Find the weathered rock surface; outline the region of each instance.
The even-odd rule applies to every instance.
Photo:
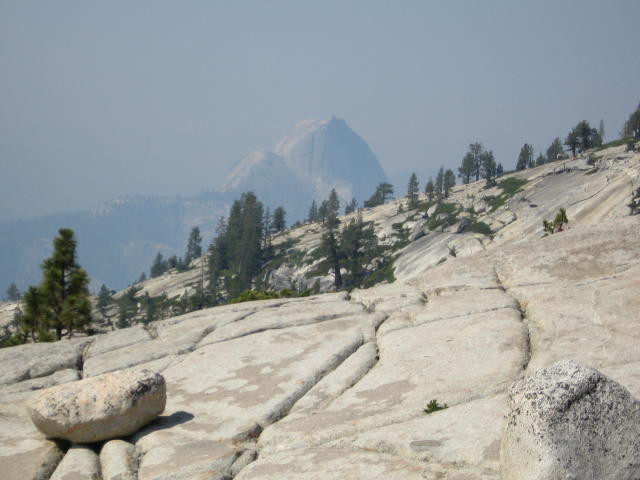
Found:
[[[83,445],[72,445],[54,472],[50,480],[101,480],[100,462],[98,456],[89,446]]]
[[[613,479],[630,480],[640,478],[640,403],[623,387],[592,368],[581,365],[573,361],[561,361],[515,384],[509,392],[510,411],[502,444],[502,475],[505,480],[517,479],[546,480],[573,478]]]
[[[88,339],[74,339],[51,343],[26,344],[11,348],[0,349],[0,363],[3,367],[0,371],[0,385],[11,384],[25,380],[48,376],[62,369],[79,369],[82,362],[82,357],[85,349],[92,340]]]
[[[47,439],[37,430],[21,408],[12,405],[0,404],[0,475],[3,479],[12,480],[32,479],[37,480],[48,480],[51,475],[64,455],[64,446],[60,443]]]
[[[107,442],[101,448],[99,457],[101,466],[102,480],[137,480],[137,462],[135,456],[135,449],[133,445],[123,440],[115,439]]]
[[[164,410],[166,400],[165,381],[161,374],[147,370],[140,370],[109,374],[64,385],[52,387],[40,393],[28,406],[29,414],[36,427],[48,437],[63,439],[78,443],[96,442],[132,434],[155,418]]]
[[[500,447],[509,407],[507,393],[512,384],[566,357],[590,365],[619,382],[635,396],[640,396],[640,329],[638,321],[640,278],[640,216],[628,217],[628,197],[640,183],[640,155],[624,152],[622,147],[602,151],[597,173],[583,158],[513,173],[530,181],[495,212],[483,197],[502,194],[498,186],[485,190],[483,182],[455,187],[448,201],[483,212],[475,218],[493,226],[493,236],[458,231],[462,222],[444,231],[430,231],[398,252],[394,283],[346,293],[242,303],[204,310],[98,336],[44,345],[29,345],[0,350],[4,368],[0,374],[0,470],[2,479],[49,478],[67,446],[47,440],[30,422],[23,406],[43,389],[108,372],[144,368],[162,372],[167,382],[166,411],[126,440],[110,440],[101,449],[102,476],[155,480],[237,478],[244,480],[282,479],[371,478],[497,480],[501,478]],[[363,211],[364,221],[375,221],[377,236],[389,242],[399,222],[412,229],[423,220],[412,211],[398,212],[398,202]],[[322,233],[318,225],[306,225],[283,235],[298,242],[295,248],[308,253],[318,247]],[[570,224],[564,232],[542,238],[542,218],[551,219],[560,207],[566,208]],[[144,282],[148,291],[184,291],[187,276],[166,276]],[[300,280],[312,264],[286,265],[281,281]],[[450,407],[425,416],[423,409],[431,399]],[[458,217],[468,221],[469,210]],[[332,281],[324,275],[322,286]]]

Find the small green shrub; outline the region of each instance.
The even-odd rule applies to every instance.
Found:
[[[457,257],[457,251],[455,246],[449,246],[448,248],[449,254],[453,257]]]
[[[543,222],[543,228],[546,234],[552,234],[557,233],[563,231],[565,224],[568,224],[568,220],[565,208],[560,208],[553,221],[554,222],[550,222],[545,219]]]
[[[432,399],[434,400],[429,401],[426,407],[423,411],[426,414],[430,414],[440,410],[443,410],[449,407],[448,406],[447,404],[439,405],[437,401],[438,400]]]
[[[507,195],[510,197],[516,194],[528,181],[527,179],[515,178],[516,177],[511,177],[506,179],[499,182],[498,187],[502,189],[503,194]]]
[[[249,301],[253,301],[271,299],[275,299],[280,298],[278,292],[268,291],[263,291],[245,290],[236,297],[229,302],[233,304],[245,302]]]
[[[586,163],[590,166],[594,166],[596,163],[601,157],[598,156],[592,153],[591,153],[588,158]]]
[[[499,208],[504,205],[509,197],[502,195],[497,196],[493,195],[489,195],[484,197],[485,201],[489,207],[490,212],[493,212]]]
[[[463,228],[463,232],[470,232],[483,234],[489,236],[493,234],[493,233],[489,225],[484,222],[480,221],[473,221],[467,225]]]
[[[384,281],[391,283],[395,282],[396,278],[395,279],[394,273],[395,269],[394,262],[397,257],[398,256],[394,256],[387,259],[375,270],[368,275],[364,281],[364,288],[369,288],[375,285]]]
[[[305,273],[305,278],[310,278],[320,276],[327,276],[331,268],[331,264],[326,258],[315,265],[312,269]]]
[[[427,223],[427,227],[432,231],[453,225],[457,220],[458,215],[461,211],[458,205],[453,203],[439,202],[436,207],[436,209]],[[437,219],[437,218],[440,214],[444,214],[445,218]]]

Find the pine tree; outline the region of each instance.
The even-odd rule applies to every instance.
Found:
[[[591,127],[589,123],[585,120],[583,120],[576,125],[569,133],[566,138],[565,143],[571,150],[574,157],[577,151],[580,153],[588,149],[602,145],[602,139],[597,129]]]
[[[501,163],[498,163],[496,170],[496,178],[497,178],[501,177],[504,173],[504,169]]]
[[[168,268],[168,264],[163,258],[162,253],[158,252],[150,269],[150,277],[155,278],[165,273]]]
[[[9,286],[6,293],[7,297],[6,297],[8,301],[13,302],[20,300],[21,296],[20,292],[18,288],[15,283],[12,282]]]
[[[345,215],[348,215],[356,212],[358,208],[358,204],[355,198],[356,197],[353,197],[350,203],[345,206]]]
[[[118,319],[115,326],[120,329],[131,326],[132,321],[138,313],[138,307],[139,301],[136,295],[140,292],[141,288],[134,285],[129,287],[124,295],[118,299],[117,303],[119,311],[118,314]]]
[[[497,168],[493,152],[491,151],[486,151],[482,153],[482,175],[483,179],[485,179],[487,187],[492,187],[495,183],[495,179],[497,175]]]
[[[628,138],[632,138],[636,140],[640,140],[640,103],[635,111],[631,114],[625,123],[623,129],[623,137]]]
[[[57,339],[61,339],[63,330],[70,337],[75,329],[83,329],[91,322],[91,307],[88,288],[89,278],[85,270],[80,267],[76,260],[76,242],[73,230],[69,229],[60,229],[59,234],[54,240],[54,251],[51,257],[45,260],[43,264],[43,281],[40,290],[45,304],[49,312],[50,327],[54,328]]]
[[[364,208],[372,208],[384,204],[389,197],[393,195],[394,190],[392,185],[386,182],[381,182],[383,183],[378,184],[374,193],[368,200],[364,202]]]
[[[468,184],[475,170],[475,161],[472,152],[467,152],[463,158],[462,163],[458,170],[458,174],[463,183],[464,184]]]
[[[187,244],[186,253],[184,259],[184,264],[186,268],[188,268],[192,260],[199,258],[202,254],[202,248],[201,246],[202,238],[199,227],[193,227],[190,234]]]
[[[434,183],[432,178],[430,177],[425,187],[425,193],[429,202],[432,202],[434,198],[435,188]]]
[[[580,143],[579,137],[575,129],[571,131],[570,131],[566,138],[564,143],[568,146],[572,153],[572,157],[575,157]]]
[[[104,316],[106,315],[106,307],[112,302],[112,298],[111,293],[104,283],[102,284],[98,294],[97,306],[101,314]]]
[[[442,197],[444,193],[444,169],[445,168],[441,167],[438,172],[437,176],[436,177],[435,186],[436,194],[438,198],[442,198]]]
[[[285,221],[286,211],[281,205],[274,210],[273,214],[273,218],[271,224],[271,232],[276,233],[286,230],[286,219]]]
[[[535,167],[543,165],[548,162],[547,161],[546,157],[541,153],[540,152],[535,161]]]
[[[339,244],[338,234],[338,229],[340,221],[338,217],[339,205],[339,201],[335,189],[332,189],[329,198],[326,202],[326,206],[327,214],[325,222],[325,231],[322,237],[322,248],[333,268],[334,272],[334,283],[336,290],[340,289],[342,285],[341,265],[340,264],[342,256]]]
[[[216,305],[222,298],[222,284],[224,273],[229,269],[229,250],[227,234],[227,227],[224,215],[220,219],[216,227],[216,235],[211,244],[208,251],[208,260],[209,290],[213,305]]]
[[[254,276],[259,272],[262,255],[263,207],[253,192],[243,193],[240,200],[240,218],[236,221],[240,230],[232,232],[234,236],[238,234],[237,243],[230,239],[230,258],[233,263],[233,277],[228,290],[232,298],[238,295],[243,291],[251,288]],[[229,230],[235,229],[236,220],[229,216]]]
[[[599,124],[598,133],[599,136],[601,141],[604,141],[605,135],[604,121],[605,120],[601,119]]]
[[[585,119],[576,125],[576,131],[579,139],[581,152],[591,148],[599,146],[601,143],[601,139],[596,129],[591,127],[589,123]]]
[[[264,212],[263,221],[263,248],[267,249],[271,247],[273,227],[272,223],[273,215],[272,215],[269,207],[266,207]]]
[[[327,218],[328,210],[328,202],[327,200],[323,200],[320,205],[318,209],[318,220],[323,226],[325,223]]]
[[[347,275],[345,279],[345,284],[348,287],[363,287],[365,278],[367,273],[367,267],[371,265],[375,258],[379,256],[380,250],[377,237],[373,227],[373,222],[364,222],[360,211],[356,218],[352,218],[348,224],[343,227],[340,237],[340,248],[344,266],[347,271]]]
[[[44,296],[39,288],[34,286],[30,286],[22,298],[23,312],[19,319],[19,329],[22,336],[22,344],[29,336],[33,342],[40,340],[49,340],[47,333],[48,332],[50,317],[50,311],[45,303]]]
[[[339,223],[338,216],[340,208],[340,202],[335,189],[332,189],[329,196],[327,203],[327,220],[330,222],[335,222],[335,226]]]
[[[455,186],[455,175],[453,171],[449,169],[445,172],[443,180],[443,184],[444,198],[448,198],[453,186]]]
[[[533,147],[526,142],[522,147],[519,154],[518,159],[516,166],[516,170],[520,171],[530,167],[533,163]]]
[[[173,255],[166,260],[166,262],[163,262],[163,272],[161,273],[165,273],[167,270],[176,269],[181,270],[182,268],[182,259],[177,258],[177,255]]]
[[[419,191],[419,185],[416,174],[412,173],[410,177],[407,190],[408,208],[410,209],[414,209],[418,207]]]
[[[317,204],[315,200],[313,200],[308,213],[308,217],[307,221],[310,223],[314,223],[318,221],[318,208]]]
[[[566,158],[562,144],[560,138],[556,137],[546,151],[546,158],[547,162],[551,162],[559,160]]]
[[[473,167],[472,174],[475,175],[475,179],[477,182],[480,178],[481,172],[481,166],[482,162],[481,155],[484,150],[482,143],[476,142],[469,145],[469,152],[473,161]]]

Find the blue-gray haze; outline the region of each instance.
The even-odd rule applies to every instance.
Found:
[[[314,1],[43,1],[1,0],[0,11],[0,220],[54,212],[85,209],[107,199],[127,194],[193,194],[217,186],[234,159],[257,148],[268,148],[297,121],[311,117],[340,116],[369,143],[391,178],[402,178],[413,170],[427,173],[442,165],[455,167],[471,141],[482,141],[506,167],[513,166],[521,145],[527,141],[540,150],[583,118],[596,125],[603,119],[608,140],[617,136],[624,120],[640,100],[640,59],[636,46],[640,1],[624,1]]]

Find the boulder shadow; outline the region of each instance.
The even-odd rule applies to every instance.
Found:
[[[185,411],[177,411],[170,415],[161,415],[132,435],[130,439],[134,442],[145,436],[154,432],[169,429],[181,424],[187,423],[193,419],[194,415]]]

